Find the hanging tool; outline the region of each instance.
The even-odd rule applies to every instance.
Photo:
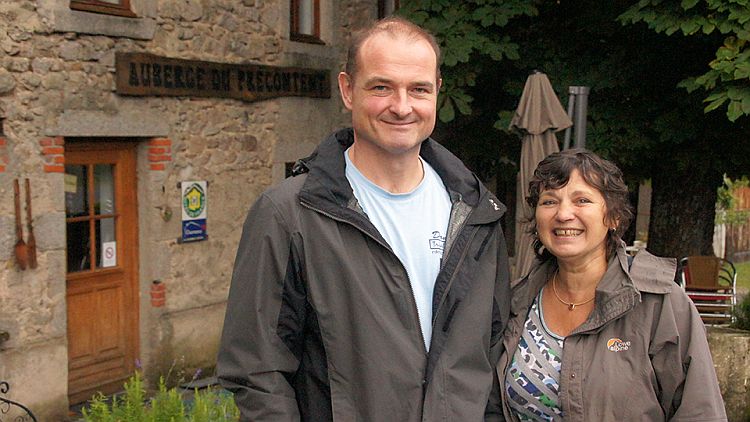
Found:
[[[18,179],[14,179],[14,201],[15,209],[16,231],[16,236],[17,240],[14,249],[15,256],[17,265],[21,270],[25,270],[27,265],[27,248],[23,238],[21,216],[20,191]]]
[[[31,269],[35,269],[37,266],[37,257],[35,237],[34,235],[32,223],[32,218],[31,197],[30,182],[28,178],[25,179],[27,225],[28,236],[26,244],[28,260],[28,264]]]

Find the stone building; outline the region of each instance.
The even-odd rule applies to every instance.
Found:
[[[214,365],[234,256],[246,212],[261,191],[283,179],[293,161],[308,154],[328,132],[349,122],[334,80],[345,59],[345,45],[352,30],[394,8],[394,1],[345,0],[0,0],[0,261],[4,264],[0,274],[0,380],[10,383],[9,398],[27,404],[43,422],[66,419],[68,405],[88,399],[94,391],[114,392],[138,366],[150,381],[169,370],[189,376],[198,367],[210,371]]]

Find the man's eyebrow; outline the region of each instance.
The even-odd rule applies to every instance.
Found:
[[[387,83],[392,83],[393,81],[387,78],[381,77],[374,77],[369,79],[364,82],[365,85],[370,85],[380,83],[389,84]]]
[[[364,81],[364,85],[369,86],[375,84],[389,84],[393,83],[393,80],[387,78],[381,77],[374,77]],[[434,88],[435,84],[429,81],[419,81],[409,84],[412,86],[425,87]]]

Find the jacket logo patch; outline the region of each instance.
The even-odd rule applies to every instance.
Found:
[[[494,210],[498,211],[500,209],[496,202],[491,198],[489,198],[489,201],[494,208]]]
[[[625,351],[629,349],[631,345],[631,341],[624,341],[618,338],[612,338],[607,341],[607,349],[613,352]]]
[[[432,231],[432,237],[429,241],[429,246],[433,254],[442,254],[444,249],[445,237],[440,235],[439,231]]]

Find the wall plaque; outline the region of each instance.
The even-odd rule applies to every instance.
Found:
[[[116,92],[121,95],[142,96],[175,96],[232,98],[247,101],[255,101],[288,96],[322,98],[330,98],[331,86],[328,70],[246,64],[231,64],[169,58],[145,53],[132,53],[118,52],[115,57],[116,77]]]

